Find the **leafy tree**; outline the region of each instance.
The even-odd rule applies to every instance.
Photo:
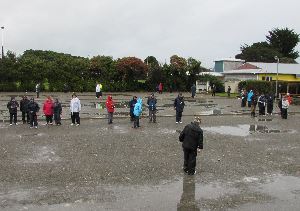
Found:
[[[294,59],[297,59],[299,56],[299,52],[294,50],[296,49],[295,48],[299,42],[299,37],[300,35],[295,32],[291,29],[285,28],[282,29],[276,28],[271,31],[269,31],[269,35],[266,36],[266,38],[269,43],[271,48],[277,49],[279,53],[281,53],[283,57]]]
[[[117,61],[116,68],[120,76],[121,76],[120,80],[126,81],[130,81],[137,80],[146,79],[146,75],[148,71],[148,69],[144,62],[142,60],[135,57],[125,57],[121,59],[118,59]]]

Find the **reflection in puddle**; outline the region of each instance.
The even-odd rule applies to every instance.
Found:
[[[210,115],[221,115],[222,113],[221,109],[212,109],[214,110],[202,111],[197,113],[197,115],[207,116]]]
[[[257,132],[260,133],[294,133],[297,131],[293,130],[287,130],[269,129],[267,126],[263,125],[239,125],[237,126],[228,126],[208,127],[203,127],[203,130],[214,133],[218,133],[224,135],[240,136],[244,137]]]

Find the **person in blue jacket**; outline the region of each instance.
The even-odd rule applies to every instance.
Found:
[[[134,121],[134,117],[133,110],[134,112],[134,107],[137,101],[137,97],[135,95],[129,103],[130,111],[130,118],[132,123]]]
[[[249,107],[251,107],[252,101],[252,97],[254,93],[253,94],[253,90],[250,90],[250,91],[247,96],[248,106]]]
[[[142,99],[140,98],[138,98],[137,101],[136,105],[135,103],[133,114],[134,112],[134,124],[133,128],[136,128],[140,127],[139,123],[139,119],[142,113]]]

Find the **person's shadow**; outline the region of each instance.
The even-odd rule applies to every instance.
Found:
[[[177,211],[200,211],[200,207],[199,209],[195,200],[195,178],[194,176],[184,175],[183,180],[183,190],[180,201],[177,205]]]

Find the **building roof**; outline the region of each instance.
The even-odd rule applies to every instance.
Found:
[[[260,68],[256,66],[249,63],[246,63],[244,64],[236,69],[239,69],[237,70],[246,69],[260,69]]]
[[[279,63],[278,66],[278,73],[281,74],[300,74],[300,64],[287,64]],[[265,63],[251,62],[247,62],[250,64],[258,67],[263,70],[264,70],[265,73],[277,73],[277,63]]]

